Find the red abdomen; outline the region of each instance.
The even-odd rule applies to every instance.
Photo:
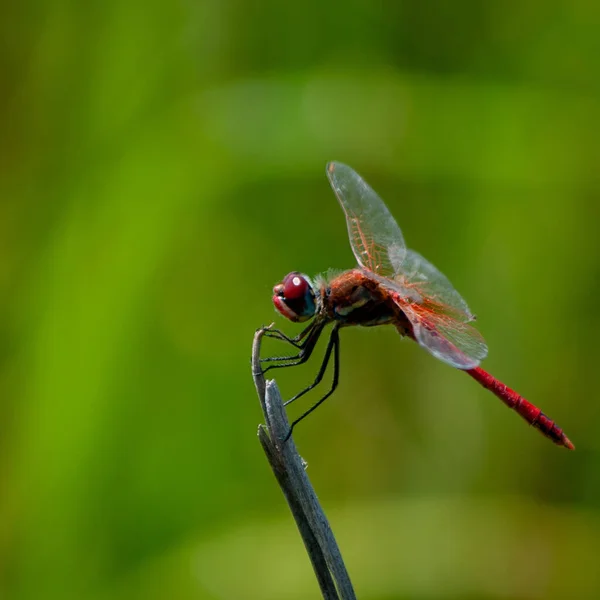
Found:
[[[531,425],[537,429],[544,435],[558,445],[564,446],[568,449],[575,449],[572,443],[560,427],[537,407],[529,402],[519,394],[479,367],[465,371],[484,387],[488,389],[510,408],[514,410]]]

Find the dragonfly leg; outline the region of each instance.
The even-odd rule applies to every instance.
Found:
[[[283,442],[287,441],[292,434],[293,428],[301,421],[311,413],[327,399],[336,389],[339,381],[339,326],[335,326],[332,331],[321,367],[313,383],[284,404],[286,406],[312,389],[320,383],[327,367],[333,350],[334,362],[334,368],[332,385],[329,391],[316,403],[299,417],[293,421],[287,434]]]
[[[319,323],[316,321],[312,321],[309,325],[296,336],[291,338],[281,331],[276,329],[265,331],[265,336],[282,341],[286,342],[290,344],[301,351],[309,341],[311,335]],[[260,362],[285,361],[295,360],[300,358],[300,354],[292,356],[260,358]]]
[[[333,349],[337,354],[337,344],[339,344],[339,338],[338,327],[334,327],[330,336],[324,356],[323,360],[316,377],[312,384],[311,384],[297,394],[289,400],[284,403],[284,406],[287,406],[314,388],[321,382],[329,362]],[[334,378],[335,380],[335,373]]]
[[[298,355],[272,357],[261,359],[261,362],[271,362],[276,361],[280,364],[272,364],[263,369],[263,375],[271,369],[301,365],[309,359],[324,328],[325,323],[312,324],[310,332],[304,341],[300,344],[295,346],[300,349]]]
[[[296,336],[292,338],[288,336],[282,331],[278,329],[265,329],[265,337],[269,337],[274,339],[278,339],[286,342],[298,348],[302,346],[301,342],[313,329],[317,325],[317,321],[314,320],[304,329]]]

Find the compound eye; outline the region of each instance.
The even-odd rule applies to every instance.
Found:
[[[308,277],[298,272],[291,272],[285,277],[281,283],[274,286],[272,300],[277,310],[284,316],[294,322],[303,322],[315,316],[317,309],[316,297],[311,283]]]
[[[307,280],[299,273],[290,273],[285,278],[283,282],[283,296],[286,301],[292,301],[302,299],[300,298],[305,298],[310,286]]]

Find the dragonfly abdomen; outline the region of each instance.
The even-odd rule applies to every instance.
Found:
[[[479,367],[465,371],[484,387],[488,389],[510,408],[514,410],[526,421],[555,443],[570,449],[574,449],[573,444],[558,425],[538,408],[516,392]]]

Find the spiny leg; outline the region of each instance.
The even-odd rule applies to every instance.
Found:
[[[323,325],[318,320],[313,321],[303,330],[298,335],[293,338],[288,337],[286,334],[279,330],[270,330],[266,332],[264,336],[286,342],[298,349],[302,351],[305,346],[310,343],[310,339],[318,325]],[[268,362],[282,360],[294,360],[300,358],[300,354],[292,356],[260,358],[260,362]],[[273,335],[266,335],[269,333],[273,333]]]
[[[270,357],[270,358],[261,359],[261,362],[266,362],[277,361],[282,363],[280,364],[272,364],[262,370],[264,374],[271,369],[287,367],[300,365],[307,361],[310,357],[326,324],[321,322],[313,326],[311,331],[302,344],[297,346],[300,350],[298,354],[293,356]]]
[[[329,391],[316,403],[299,417],[291,423],[290,429],[283,441],[287,441],[292,434],[293,428],[301,421],[311,413],[327,399],[336,389],[339,381],[339,327],[337,324],[333,329],[329,340],[322,364],[318,374],[313,383],[284,404],[286,406],[303,395],[307,392],[312,389],[321,381],[330,359],[332,351],[334,355],[334,368],[332,385]]]
[[[333,350],[336,349],[337,353],[336,345],[339,344],[339,326],[335,326],[330,335],[321,365],[313,383],[308,386],[283,404],[287,406],[317,386],[321,381],[327,368]],[[334,378],[335,380],[335,373]]]
[[[288,336],[282,331],[278,329],[265,329],[265,337],[267,337],[284,341],[298,348],[302,348],[302,343],[299,343],[314,329],[318,322],[317,320],[314,320],[296,336],[292,338]]]

